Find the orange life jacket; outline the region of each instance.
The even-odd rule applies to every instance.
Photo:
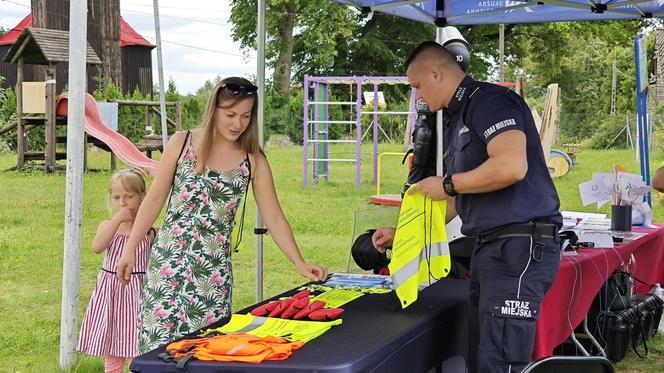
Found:
[[[214,361],[235,361],[251,363],[259,363],[265,360],[283,360],[289,357],[293,351],[299,349],[305,344],[301,341],[292,342],[286,339],[272,336],[260,337],[243,333],[235,333],[237,334],[217,335],[212,337],[195,339],[186,339],[171,343],[166,348],[172,358],[178,359],[190,355],[199,360]]]

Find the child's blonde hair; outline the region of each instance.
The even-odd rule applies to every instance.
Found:
[[[108,207],[112,212],[111,203],[111,190],[114,185],[119,182],[128,191],[144,196],[146,192],[146,178],[144,172],[135,168],[128,168],[116,171],[111,177],[108,187]]]

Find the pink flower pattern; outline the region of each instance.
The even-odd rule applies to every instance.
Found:
[[[195,171],[196,159],[190,140],[183,157],[177,166],[170,204],[152,249],[144,291],[139,310],[141,328],[139,339],[139,352],[144,353],[181,336],[195,331],[193,327],[212,323],[230,314],[232,294],[232,272],[230,256],[230,237],[236,214],[249,182],[249,164],[247,160],[233,170],[220,173],[211,169],[199,176]],[[160,276],[150,276],[156,272]],[[224,213],[216,215],[215,211]]]

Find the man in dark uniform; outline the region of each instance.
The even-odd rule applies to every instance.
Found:
[[[536,128],[529,109],[521,97],[507,88],[476,81],[464,73],[447,50],[435,42],[424,42],[413,51],[405,63],[409,81],[432,111],[445,110],[443,114],[449,117],[451,131],[449,138],[450,157],[446,176],[430,176],[417,183],[415,189],[435,200],[452,199],[462,222],[462,233],[476,238],[477,244],[471,263],[471,353],[477,350],[477,357],[469,359],[471,370],[481,372],[520,372],[531,359],[534,345],[535,325],[541,302],[556,275],[560,260],[558,230],[562,224],[557,193],[549,174]],[[376,233],[374,242],[378,248],[390,234]]]

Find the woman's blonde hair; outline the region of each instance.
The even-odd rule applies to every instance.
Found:
[[[232,84],[244,87],[254,87],[252,83],[246,79],[239,77],[228,77],[217,83],[213,89],[212,93],[208,99],[201,123],[203,141],[201,141],[200,148],[200,154],[197,154],[198,161],[196,169],[196,173],[201,174],[204,172],[210,147],[211,147],[215,130],[214,121],[216,109],[222,107],[231,107],[240,101],[247,99],[253,99],[250,121],[246,130],[239,136],[238,140],[244,151],[252,154],[260,150],[260,145],[258,135],[257,112],[258,108],[257,101],[258,101],[257,92],[247,96],[247,90],[242,90],[234,93],[225,88],[227,84]]]
[[[110,200],[113,185],[119,182],[128,191],[144,196],[146,192],[146,177],[144,172],[138,169],[132,168],[117,170],[111,177],[108,187],[108,207],[112,212]]]

